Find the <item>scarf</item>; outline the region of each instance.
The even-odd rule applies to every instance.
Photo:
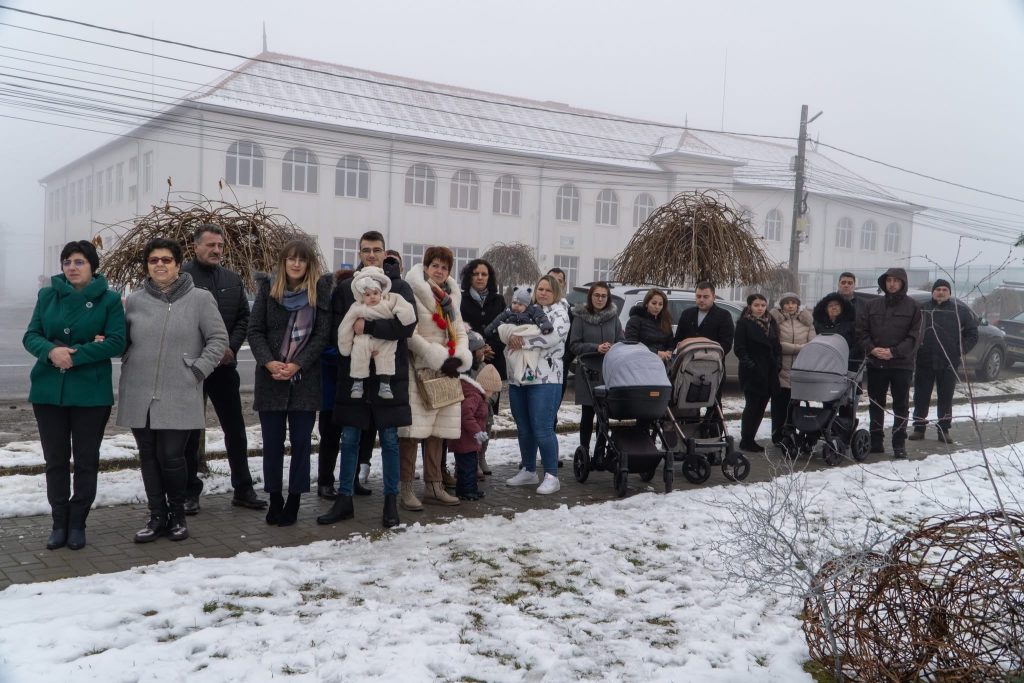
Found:
[[[311,335],[315,318],[315,310],[313,306],[309,305],[307,289],[296,291],[286,290],[282,302],[283,307],[290,312],[285,334],[283,338],[279,353],[284,363],[293,362],[295,358],[304,348],[308,342]],[[294,382],[301,377],[301,373],[297,373],[291,378]]]
[[[750,308],[748,307],[743,313],[743,317],[748,318],[759,325],[766,337],[770,337],[770,323],[771,319],[767,312],[762,316],[758,317],[754,316]]]
[[[471,297],[481,308],[484,306],[489,290],[485,289],[482,292],[472,287],[469,288],[469,293]]]
[[[144,282],[144,288],[150,295],[160,300],[170,304],[180,299],[193,288],[193,284],[191,276],[187,273],[180,273],[177,279],[162,288],[155,284],[151,278],[147,277]]]
[[[435,309],[431,317],[438,328],[446,332],[447,340],[446,344],[449,357],[454,357],[456,350],[456,331],[453,324],[454,319],[451,296],[448,292],[427,279],[429,285],[435,301]]]

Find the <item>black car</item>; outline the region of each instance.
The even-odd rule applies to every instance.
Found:
[[[1006,335],[1007,349],[1008,347],[1006,362],[1008,366],[1015,362],[1024,362],[1024,311],[1010,318],[999,320],[996,324]]]

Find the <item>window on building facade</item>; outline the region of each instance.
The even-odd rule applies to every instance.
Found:
[[[851,219],[844,217],[837,221],[835,246],[839,248],[844,248],[848,249],[852,248],[853,240],[853,224]]]
[[[67,216],[67,187],[62,187],[58,189],[58,206],[60,213],[60,218],[64,220]]]
[[[461,169],[454,173],[451,180],[450,199],[450,208],[455,209],[477,211],[479,207],[479,181],[473,170]]]
[[[402,251],[403,267],[406,272],[415,265],[422,263],[424,252],[430,246],[426,244],[410,243],[404,243]]]
[[[57,195],[56,190],[52,190],[48,193],[47,200],[47,220],[54,221],[57,217],[57,210],[56,205]]]
[[[777,241],[782,241],[782,213],[777,209],[772,209],[766,215],[764,227],[764,236],[766,240]]]
[[[336,196],[358,198],[364,199],[368,198],[369,178],[369,165],[362,157],[355,155],[347,155],[340,159],[336,168],[335,191]]]
[[[97,209],[103,206],[103,172],[102,171],[95,173],[95,205]]]
[[[76,212],[77,200],[77,191],[76,184],[72,181],[69,185],[69,212],[72,216]]]
[[[129,159],[128,165],[128,169],[129,181],[134,180],[136,175],[138,171],[138,156],[134,156]]]
[[[901,227],[899,223],[891,223],[886,227],[885,240],[885,252],[897,253],[900,251]]]
[[[561,185],[556,194],[556,220],[575,222],[579,221],[580,196],[576,187],[570,183]]]
[[[359,262],[359,238],[334,238],[334,257],[333,262],[335,268],[355,268]]]
[[[610,189],[603,189],[598,195],[596,207],[596,222],[598,225],[617,226],[618,222],[618,201],[616,193]]]
[[[436,177],[434,172],[427,164],[417,163],[407,170],[405,182],[405,203],[415,205],[435,207]]]
[[[260,146],[254,142],[242,140],[233,143],[229,146],[226,156],[225,181],[231,186],[247,186],[262,188],[264,180],[264,154]],[[149,190],[148,184],[144,183],[145,190]],[[144,155],[144,168],[146,164]]]
[[[521,194],[519,181],[511,174],[501,175],[494,183],[493,208],[493,212],[497,214],[515,216],[520,216],[520,198]]]
[[[608,282],[614,280],[614,259],[608,258],[594,258],[594,281],[603,281]]]
[[[634,202],[633,213],[633,228],[639,228],[654,210],[656,206],[654,197],[647,193],[641,193],[636,198]]]
[[[93,177],[91,174],[85,178],[85,201],[87,210],[92,210],[93,206],[93,195],[94,191],[93,187]]]
[[[120,202],[124,201],[124,165],[122,161],[116,165],[116,178],[115,183],[116,201]]]
[[[153,175],[154,171],[153,166],[153,152],[145,152],[143,156],[143,189],[145,192],[149,192],[153,190]]]
[[[80,213],[85,210],[85,183],[84,179],[79,179],[77,182],[77,198],[76,211]]]
[[[869,220],[862,225],[861,234],[860,249],[867,251],[876,251],[877,247],[877,226],[873,221]]]
[[[113,201],[113,167],[110,167],[105,170],[105,204],[109,206]]]
[[[282,189],[288,191],[318,193],[318,161],[316,156],[310,151],[303,148],[294,148],[285,153],[282,165]]]
[[[451,276],[461,283],[461,272],[470,262],[478,257],[479,250],[477,248],[463,247],[451,247],[455,258]]]
[[[566,286],[568,290],[574,287],[577,281],[579,257],[575,256],[561,255],[555,254],[553,260],[553,267],[557,267],[565,271],[566,277]],[[565,296],[565,291],[562,296]]]

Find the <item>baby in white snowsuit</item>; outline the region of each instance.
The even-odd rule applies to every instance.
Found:
[[[356,302],[349,309],[339,326],[338,335],[339,354],[351,357],[350,377],[354,378],[350,397],[356,399],[362,398],[364,391],[363,380],[369,377],[371,358],[374,363],[379,385],[378,396],[383,399],[395,398],[389,383],[395,372],[397,341],[378,339],[366,334],[354,335],[354,324],[357,319],[378,320],[397,318],[402,325],[410,325],[416,321],[416,314],[411,304],[400,295],[390,293],[391,279],[379,268],[370,266],[353,274],[352,289]]]
[[[529,316],[529,307],[534,306],[550,329],[550,323],[540,307],[532,302],[532,288],[521,287],[514,290],[510,306],[504,315],[505,319],[500,322],[496,319],[498,337],[506,345],[512,336],[535,336],[543,333],[539,325],[534,323]],[[510,379],[515,378],[519,380],[529,382],[533,381],[540,363],[543,349],[530,347],[513,351],[506,349],[507,374]]]

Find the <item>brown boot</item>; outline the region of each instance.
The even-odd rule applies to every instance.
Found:
[[[444,487],[449,488],[454,488],[457,482],[455,478],[449,471],[447,466],[442,467],[442,482]]]
[[[415,495],[412,482],[400,482],[400,499],[399,504],[402,509],[410,511],[422,511],[423,507],[422,503]]]
[[[447,506],[456,506],[460,504],[459,499],[449,494],[445,489],[441,482],[425,482],[425,489],[423,499],[425,503],[442,505]]]

